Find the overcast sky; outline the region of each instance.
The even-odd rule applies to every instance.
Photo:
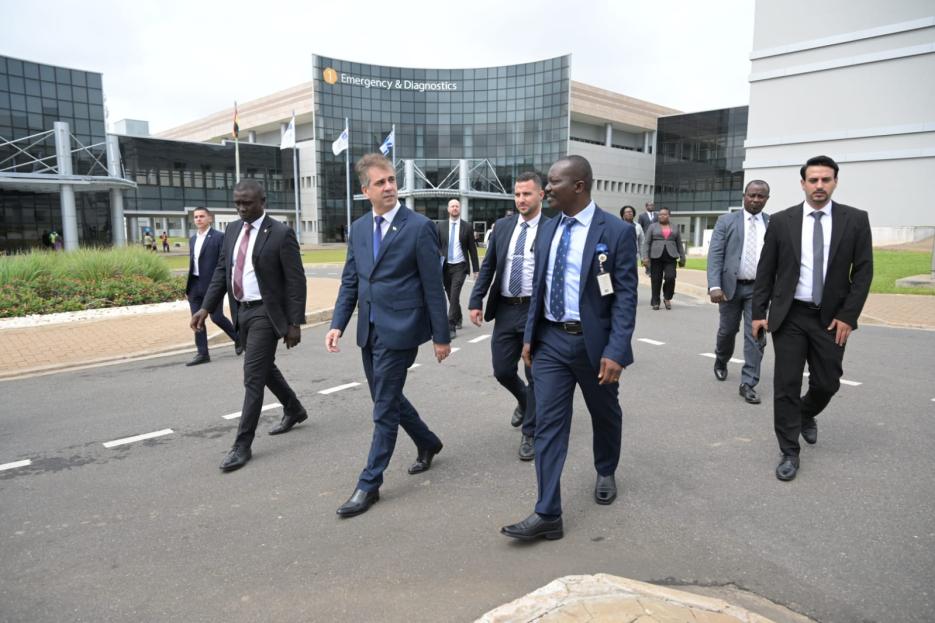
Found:
[[[479,67],[524,62],[572,53],[572,79],[684,111],[695,111],[748,104],[754,0],[550,0],[528,1],[490,0],[377,2],[368,0],[344,0],[311,2],[215,0],[104,0],[27,2],[23,0],[0,0],[0,23],[4,23],[0,54],[45,63],[102,72],[110,123],[124,118],[147,119],[154,133],[229,107],[234,100],[247,101],[311,79],[311,53],[362,62],[410,67]]]

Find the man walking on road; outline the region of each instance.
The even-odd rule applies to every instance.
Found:
[[[707,267],[710,302],[719,304],[719,323],[715,351],[714,375],[720,381],[727,380],[727,365],[734,352],[736,335],[742,318],[744,329],[744,363],[741,374],[740,394],[749,404],[759,404],[761,400],[755,389],[760,377],[760,366],[765,345],[765,335],[755,339],[752,330],[752,298],[757,266],[768,222],[768,215],[762,212],[769,197],[769,186],[764,180],[754,180],[747,184],[743,197],[743,210],[721,216],[716,223],[709,247]]]
[[[517,176],[514,188],[514,199],[518,214],[503,217],[496,222],[488,244],[487,252],[468,304],[471,321],[479,327],[482,322],[482,300],[489,293],[484,320],[495,322],[490,346],[495,379],[518,400],[511,421],[512,427],[522,426],[522,438],[519,450],[519,459],[526,461],[534,459],[535,408],[534,385],[530,368],[525,366],[526,385],[517,375],[517,365],[521,357],[524,334],[532,291],[535,259],[532,251],[540,225],[549,220],[541,215],[541,205],[544,194],[539,174],[527,172]]]
[[[462,328],[462,313],[460,305],[460,295],[465,280],[470,269],[477,276],[479,269],[478,255],[472,227],[468,222],[460,218],[461,206],[457,199],[451,199],[448,204],[449,221],[438,226],[438,233],[441,244],[441,253],[444,258],[443,278],[449,304],[448,317],[450,337],[455,338],[456,331]]]
[[[851,332],[857,329],[857,321],[868,295],[873,275],[873,260],[871,232],[867,212],[830,200],[837,185],[839,166],[828,156],[818,156],[808,160],[799,170],[806,201],[773,215],[766,233],[754,287],[752,332],[756,336],[766,329],[772,333],[776,361],[774,376],[774,427],[782,455],[775,474],[779,480],[788,481],[795,478],[799,467],[800,435],[809,445],[817,442],[816,416],[821,413],[839,389],[845,345]],[[809,367],[808,392],[800,397],[805,362]]]

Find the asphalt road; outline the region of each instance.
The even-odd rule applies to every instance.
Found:
[[[803,449],[801,473],[793,483],[779,483],[772,474],[778,458],[771,417],[772,348],[764,361],[763,406],[747,406],[738,395],[739,364],[731,364],[728,382],[718,383],[711,372],[717,308],[677,297],[674,311],[651,311],[643,289],[635,337],[661,343],[634,341],[636,364],[625,372],[620,394],[625,416],[619,499],[607,508],[594,504],[589,420],[579,393],[563,482],[565,539],[521,545],[498,534],[500,526],[526,517],[535,503],[534,466],[516,460],[520,434],[509,426],[512,401],[491,377],[489,358],[489,328],[465,327],[454,343],[460,349],[440,365],[424,347],[407,382],[407,394],[446,445],[426,475],[405,474],[416,450],[402,432],[378,505],[360,517],[340,521],[334,511],[352,491],[371,437],[370,404],[356,346],[346,338],[339,354],[327,354],[322,344],[326,326],[306,329],[298,349],[280,349],[278,363],[311,413],[310,419],[283,437],[266,436],[282,409],[265,411],[249,465],[225,475],[217,467],[233,440],[237,421],[221,417],[239,411],[242,397],[240,361],[230,348],[214,348],[212,364],[186,369],[184,355],[0,383],[0,622],[119,621],[466,621],[564,575],[602,572],[669,584],[737,585],[821,621],[930,621],[935,607],[935,459],[935,388],[932,372],[935,332],[863,327],[853,335],[845,359],[845,384],[819,422],[819,444]],[[105,442],[168,429],[173,432],[152,439],[105,448]],[[319,391],[354,382],[362,384],[324,395]],[[2,469],[17,460],[32,464]]]

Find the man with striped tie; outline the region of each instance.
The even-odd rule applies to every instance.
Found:
[[[453,339],[462,325],[462,313],[460,305],[461,290],[470,269],[476,278],[479,270],[479,261],[472,225],[461,218],[461,205],[459,199],[451,199],[448,203],[449,220],[438,224],[438,233],[441,244],[440,253],[444,259],[443,278],[449,304],[448,315],[450,335]]]
[[[514,199],[518,213],[501,218],[495,224],[480,272],[471,294],[468,306],[471,320],[477,327],[482,325],[482,299],[489,294],[484,321],[495,321],[491,342],[491,349],[494,377],[518,400],[510,421],[513,427],[522,426],[522,438],[519,450],[519,458],[526,462],[534,458],[535,409],[534,386],[530,368],[525,366],[526,384],[521,380],[517,372],[517,365],[520,359],[533,282],[534,260],[533,250],[539,225],[551,219],[541,216],[541,206],[544,194],[540,177],[534,172],[524,172],[517,176],[514,188]]]

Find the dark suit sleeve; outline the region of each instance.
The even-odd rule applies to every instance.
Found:
[[[353,224],[347,236],[347,254],[341,280],[341,284],[336,302],[331,324],[331,328],[339,330],[343,333],[357,304],[358,298],[358,275],[353,247],[353,241],[351,233],[354,229]]]
[[[767,312],[778,270],[779,254],[779,244],[778,237],[781,226],[771,223],[766,229],[764,242],[757,268],[752,301],[752,320],[763,320],[767,318]],[[773,222],[778,219],[773,216]]]
[[[202,309],[208,311],[216,309],[222,298],[227,291],[228,275],[227,269],[229,261],[229,253],[225,251],[225,246],[222,242],[219,252],[219,258],[208,288],[203,300]]]
[[[613,254],[614,264],[611,275],[614,291],[614,298],[611,309],[611,329],[608,341],[601,356],[625,366],[633,361],[633,357],[631,341],[635,326],[638,274],[635,268],[635,255],[636,237],[632,227],[626,227],[622,235],[618,237],[617,244]]]
[[[679,263],[683,265],[686,261],[686,248],[680,232],[677,227],[673,226],[673,231],[675,234],[675,241],[678,249],[679,255]]]
[[[723,270],[725,259],[727,223],[727,218],[723,216],[717,220],[712,236],[709,247],[707,261],[707,279],[709,291],[713,288],[721,289],[721,275]]]
[[[291,228],[283,226],[285,237],[280,248],[280,261],[284,277],[286,292],[286,308],[287,320],[290,325],[299,326],[305,324],[305,312],[307,296],[307,282],[302,262],[300,250],[295,232]]]
[[[446,307],[447,301],[443,283],[441,264],[439,260],[439,239],[437,229],[431,221],[426,221],[419,231],[416,250],[418,270],[422,284],[424,301],[430,325],[433,344],[448,344],[451,340]]]
[[[868,296],[873,276],[873,258],[871,230],[867,213],[862,211],[857,211],[859,221],[855,230],[854,256],[852,262],[849,291],[842,305],[834,316],[834,318],[841,320],[856,329],[859,316]]]
[[[479,272],[480,268],[477,247],[472,224],[468,223],[465,223],[468,242],[468,249],[470,256],[470,260],[473,274]]]
[[[649,256],[653,234],[654,227],[651,223],[644,233],[642,248],[640,251],[641,260],[645,262],[649,260]]]
[[[483,309],[483,300],[488,292],[494,277],[497,266],[497,255],[496,240],[497,236],[492,234],[489,239],[484,261],[481,266],[478,277],[472,290],[469,301],[468,309]]]

